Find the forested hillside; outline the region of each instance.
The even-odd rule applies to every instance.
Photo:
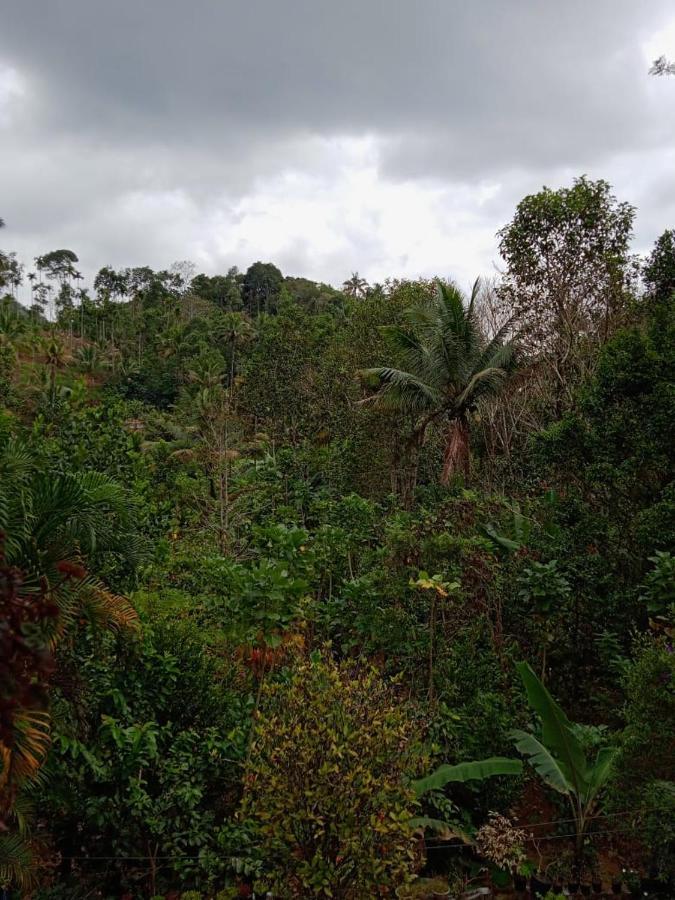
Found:
[[[483,883],[505,896],[529,887],[551,897],[580,890],[672,896],[675,862],[675,622],[675,440],[675,230],[665,230],[646,258],[632,251],[633,207],[616,199],[607,183],[580,178],[567,188],[526,196],[499,234],[504,272],[465,291],[446,278],[369,284],[355,273],[339,288],[284,274],[272,262],[209,277],[183,261],[164,271],[104,266],[86,286],[76,248],[43,252],[30,263],[7,251],[0,254],[0,669],[0,883],[16,898],[229,898],[270,893],[276,898],[452,897]],[[11,249],[12,222],[0,234]]]

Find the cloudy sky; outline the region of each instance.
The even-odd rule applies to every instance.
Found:
[[[106,264],[166,266],[185,257],[210,274],[261,259],[275,261],[284,272],[339,283],[355,269],[372,282],[390,275],[450,274],[465,284],[499,264],[494,232],[510,218],[518,199],[546,184],[557,188],[583,173],[611,181],[619,198],[638,206],[635,247],[644,250],[665,227],[675,227],[675,78],[648,77],[649,62],[662,53],[675,59],[675,3],[666,0],[358,0],[4,0],[0,30],[0,214],[7,222],[1,242],[26,261],[48,250],[67,246],[77,252],[86,275]]]

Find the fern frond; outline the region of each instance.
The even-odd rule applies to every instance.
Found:
[[[25,892],[34,885],[36,878],[34,866],[34,858],[31,846],[25,837],[15,832],[0,833],[0,886],[14,886]]]

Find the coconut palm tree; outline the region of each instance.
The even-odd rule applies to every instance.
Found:
[[[84,371],[90,374],[94,373],[100,368],[101,360],[99,351],[96,345],[90,344],[79,347],[75,355],[75,359],[79,367]]]
[[[373,402],[397,412],[409,415],[414,423],[405,445],[411,465],[407,486],[408,493],[415,487],[418,454],[432,426],[445,428],[445,447],[441,483],[447,483],[454,472],[468,474],[470,457],[469,416],[482,400],[499,392],[515,364],[513,343],[504,341],[504,328],[489,340],[481,332],[474,309],[481,282],[477,279],[468,303],[457,286],[437,281],[435,292],[407,311],[405,324],[401,326],[385,326],[382,330],[393,354],[392,364],[365,370],[362,374],[377,385],[376,393],[362,402]]]
[[[357,298],[365,296],[368,288],[368,284],[366,280],[359,276],[358,272],[353,272],[350,278],[343,282],[343,291],[350,296]]]

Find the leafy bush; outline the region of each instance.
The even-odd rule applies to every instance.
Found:
[[[522,599],[532,603],[537,613],[547,615],[554,611],[553,607],[558,602],[563,601],[570,595],[570,584],[558,569],[557,559],[546,563],[542,563],[535,560],[526,567],[519,578],[520,595]]]
[[[636,641],[634,662],[628,668],[624,683],[627,700],[625,710],[626,725],[621,738],[620,751],[616,766],[615,792],[619,795],[613,798],[620,808],[628,808],[642,801],[646,789],[653,780],[673,778],[672,750],[675,745],[675,654],[666,638],[645,635]]]
[[[318,657],[299,666],[288,682],[266,686],[262,714],[257,722],[245,784],[243,812],[258,824],[272,889],[290,897],[364,898],[406,882],[415,867],[416,859],[412,830],[409,822],[415,810],[415,797],[406,780],[422,762],[414,737],[413,723],[389,686],[372,670],[353,670]]]
[[[650,614],[655,615],[660,615],[668,611],[669,607],[675,605],[675,558],[668,551],[657,551],[650,559],[654,566],[645,579],[641,598]]]
[[[675,829],[671,823],[675,822],[675,782],[673,764],[673,747],[675,743],[675,655],[667,637],[653,635],[643,635],[635,641],[635,658],[626,665],[623,682],[626,694],[625,727],[622,732],[611,792],[607,803],[610,814],[630,810],[624,826],[638,837],[652,865],[656,866],[661,877],[669,875],[675,868]]]
[[[127,886],[124,858],[147,855],[149,847],[156,848],[157,855],[171,858],[159,872],[158,887],[171,887],[178,880],[187,886],[203,887],[226,874],[228,863],[221,850],[220,832],[238,805],[240,765],[245,755],[249,713],[246,698],[234,694],[229,683],[232,675],[209,651],[202,633],[193,623],[167,618],[144,619],[142,636],[133,642],[85,633],[69,652],[61,654],[60,685],[54,697],[56,727],[47,769],[49,777],[37,798],[45,815],[53,816],[53,845],[66,857],[80,851],[92,856],[115,855],[122,859],[98,875],[98,886],[112,891]]]

